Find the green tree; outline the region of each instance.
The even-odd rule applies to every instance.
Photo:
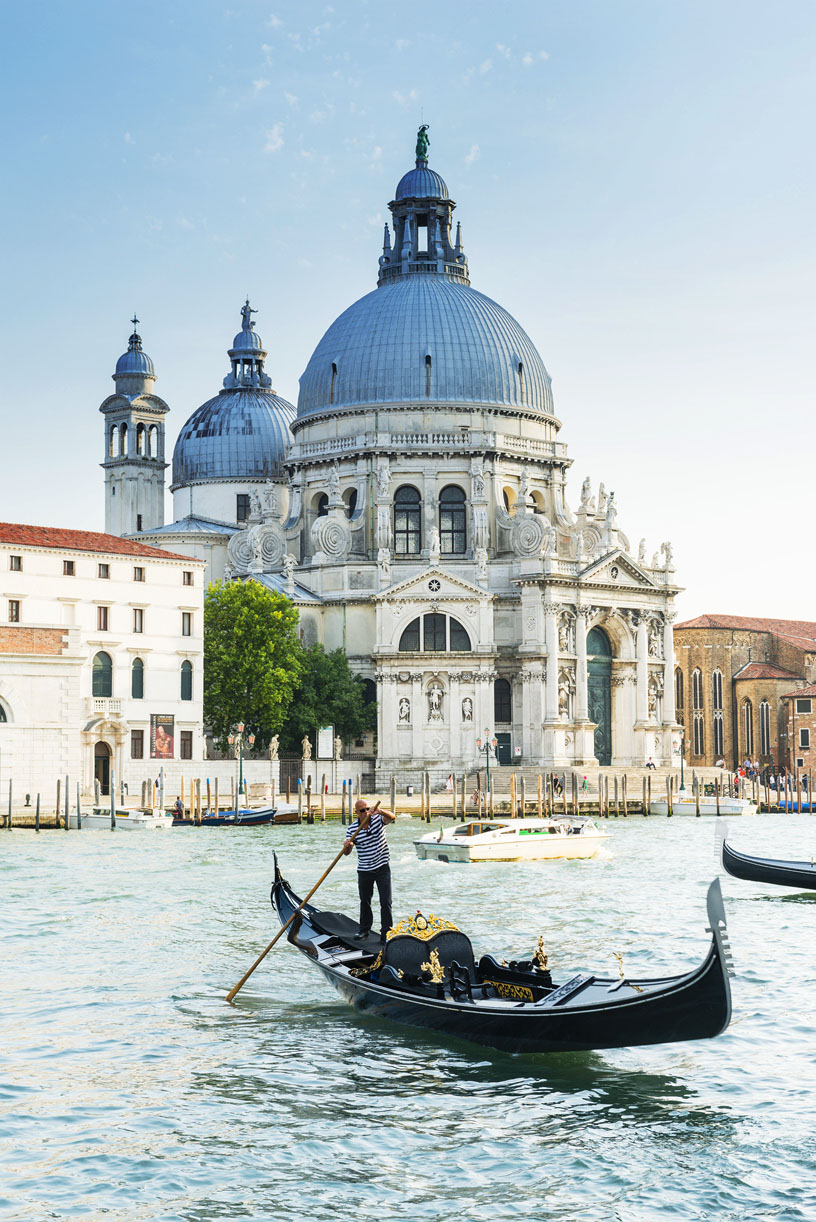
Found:
[[[298,636],[298,614],[293,604],[283,595],[273,592],[254,580],[243,582],[221,582],[209,585],[204,598],[204,718],[223,746],[232,726],[243,719],[255,732],[262,747],[280,729],[299,678],[303,653]]]
[[[318,726],[334,725],[336,733],[345,740],[359,736],[376,726],[376,703],[365,703],[365,681],[351,671],[346,654],[340,649],[328,652],[319,644],[303,651],[301,676],[283,730],[283,743],[286,748],[299,750],[303,736],[307,734],[313,740]]]

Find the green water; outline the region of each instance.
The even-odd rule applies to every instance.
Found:
[[[182,829],[146,833],[0,831],[3,1033],[0,1062],[0,1218],[203,1222],[210,1219],[578,1219],[588,1222],[712,1219],[813,1219],[816,1214],[816,1026],[813,948],[816,943],[816,897],[723,878],[723,888],[736,969],[733,1025],[718,1040],[593,1054],[523,1057],[501,1054],[360,1015],[346,1006],[292,947],[275,948],[230,1007],[223,998],[275,931],[269,900],[273,847],[295,889],[304,894],[335,855],[342,832],[337,825],[253,829]],[[423,826],[402,819],[390,831],[396,916],[433,911],[466,929],[479,952],[528,956],[542,933],[558,980],[585,968],[613,974],[618,950],[630,975],[679,974],[702,960],[707,949],[705,890],[715,872],[712,819],[610,819],[607,845],[594,861],[463,866],[417,861],[411,844]],[[809,858],[816,847],[816,821],[794,814],[731,821],[731,841],[746,851]],[[356,912],[353,859],[343,860],[315,898],[325,907]]]

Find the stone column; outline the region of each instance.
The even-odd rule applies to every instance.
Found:
[[[578,606],[575,623],[576,641],[576,683],[575,706],[575,721],[588,721],[588,681],[586,639],[587,634],[586,627],[587,620],[591,614],[591,608],[586,606]]]
[[[672,624],[676,617],[676,612],[667,610],[664,614],[663,637],[664,668],[663,719],[664,723],[674,723],[676,714],[675,705],[674,670],[675,662],[673,644],[673,629]]]
[[[645,614],[639,614],[638,619],[636,638],[637,677],[636,714],[637,723],[642,724],[648,722],[648,634]]]
[[[522,686],[522,748],[524,761],[528,766],[537,763],[540,759],[542,752],[543,693],[543,685],[542,662],[531,661],[520,675]]]
[[[558,717],[558,667],[559,655],[557,615],[559,609],[556,604],[545,604],[545,637],[547,652],[547,665],[546,674],[544,719],[548,721],[556,721]]]
[[[421,766],[424,761],[424,740],[423,729],[427,719],[426,710],[423,698],[423,672],[412,672],[411,677],[412,683],[411,706],[412,732],[412,764]]]

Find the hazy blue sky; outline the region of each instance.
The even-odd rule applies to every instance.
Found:
[[[98,413],[135,312],[159,376],[156,391],[170,403],[169,444],[189,414],[220,388],[244,295],[251,295],[275,388],[292,402],[310,353],[332,319],[374,285],[386,205],[401,174],[411,166],[419,118],[430,123],[431,165],[446,177],[463,228],[473,284],[514,313],[536,343],[553,378],[556,409],[575,465],[570,490],[575,505],[584,474],[616,491],[620,525],[633,541],[673,539],[684,615],[713,611],[816,619],[816,560],[813,555],[814,117],[816,110],[816,6],[809,2],[578,0],[383,5],[354,0],[326,4],[149,0],[140,4],[30,2],[2,7],[4,133],[2,359],[0,519],[103,529],[102,420]]]

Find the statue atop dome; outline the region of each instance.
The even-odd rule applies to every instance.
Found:
[[[254,322],[251,317],[251,315],[258,312],[257,310],[250,307],[249,298],[247,298],[244,307],[243,305],[240,312],[243,319],[242,330],[254,330]]]
[[[423,123],[420,127],[417,134],[416,152],[417,166],[419,169],[420,163],[427,165],[428,159],[429,138],[427,134],[429,125]]]

